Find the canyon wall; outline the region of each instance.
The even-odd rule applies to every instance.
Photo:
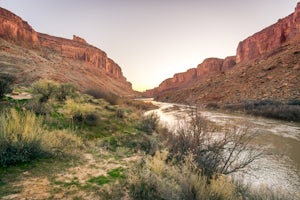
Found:
[[[24,21],[19,17],[9,11],[4,9],[0,7],[0,37],[8,41],[13,42],[16,44],[31,48],[37,48],[39,47],[39,43],[38,34],[28,23]]]
[[[126,80],[119,65],[109,58],[105,52],[93,46],[88,44],[84,39],[74,35],[72,40],[48,35],[46,34],[36,32],[28,23],[24,21],[19,17],[7,10],[0,8],[0,37],[7,41],[14,43],[14,44],[40,52],[49,52],[49,50],[57,55],[61,56],[62,59],[70,59],[76,61],[82,62],[90,71],[96,70],[100,70],[110,77],[119,82],[129,90],[132,90],[131,83]]]
[[[176,74],[171,78],[165,80],[157,87],[151,90],[147,90],[145,93],[146,96],[155,96],[162,92],[178,89],[186,88],[190,86],[194,83],[203,79],[209,75],[216,74],[220,74],[225,72],[235,67],[239,64],[243,65],[243,63],[248,61],[252,61],[261,57],[262,56],[269,54],[283,45],[288,43],[292,43],[299,42],[300,26],[300,1],[296,7],[294,13],[282,19],[278,20],[278,22],[270,26],[240,42],[238,46],[236,56],[231,56],[224,59],[212,58],[205,59],[202,63],[197,66],[197,68],[193,68],[185,72]]]
[[[126,78],[124,77],[121,69],[119,65],[115,63],[112,59],[109,58],[105,52],[95,47],[90,45],[83,39],[79,37],[74,35],[72,40],[52,36],[45,34],[39,33],[38,35],[40,42],[41,46],[55,51],[60,54],[63,58],[67,58],[81,61],[89,64],[94,67],[104,71],[106,74],[130,87],[131,87],[131,83],[127,82]]]
[[[294,13],[282,19],[278,20],[278,22],[249,37],[243,41],[239,43],[237,50],[236,61],[238,63],[251,60],[270,52],[271,51],[278,48],[283,44],[292,40],[300,31],[300,1],[296,8]]]
[[[186,87],[196,82],[197,81],[202,79],[209,75],[213,74],[214,73],[220,73],[225,72],[233,68],[236,63],[235,60],[235,56],[231,56],[224,59],[216,58],[209,58],[205,59],[202,63],[197,66],[197,68],[192,68],[188,70],[185,72],[175,74],[172,78],[169,78],[165,80],[157,87],[153,89],[149,90],[148,89],[145,93],[146,96],[155,96],[155,94],[165,91],[178,88]]]

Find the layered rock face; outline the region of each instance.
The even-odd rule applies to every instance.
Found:
[[[287,42],[292,40],[300,31],[300,3],[298,3],[294,13],[282,19],[278,20],[278,22],[251,36],[243,41],[239,43],[237,50],[236,61],[238,63],[245,61],[248,61],[254,59],[271,51],[278,48],[283,44]]]
[[[227,71],[238,71],[240,67],[253,65],[253,63],[260,64],[256,61],[262,61],[262,58],[266,59],[282,51],[290,51],[286,46],[287,46],[299,43],[300,35],[300,2],[296,6],[294,13],[282,19],[278,20],[278,22],[249,37],[243,41],[240,42],[238,46],[236,56],[231,56],[224,59],[213,58],[209,58],[195,68],[190,69],[186,72],[176,74],[171,78],[165,80],[156,88],[145,91],[145,96],[159,96],[164,93],[169,93],[170,100],[173,91],[174,92],[185,89],[188,91],[190,88],[195,87],[201,83],[204,85],[211,85],[213,78],[207,78],[210,77],[215,77],[227,73]],[[237,75],[245,78],[245,74]],[[287,63],[285,60],[283,63]],[[207,80],[211,81],[206,82]]]
[[[92,77],[95,82],[94,87],[98,87],[95,85],[101,85],[101,87],[105,87],[104,81],[110,82],[112,86],[116,88],[119,87],[121,91],[126,91],[133,92],[131,85],[131,83],[126,80],[119,65],[109,58],[105,52],[87,43],[84,39],[74,35],[73,40],[52,36],[45,34],[36,32],[30,25],[19,17],[7,10],[0,8],[0,38],[12,43],[36,52],[43,56],[37,60],[41,60],[45,57],[47,57],[47,61],[41,62],[38,67],[43,66],[45,62],[51,61],[51,65],[49,67],[53,66],[53,69],[59,66],[70,67],[67,65],[74,66],[83,66],[83,73],[80,81],[84,82],[84,78],[87,76]],[[65,79],[66,76],[58,75],[54,76],[60,81],[66,81],[79,80],[76,78],[69,78],[70,80]],[[105,75],[111,78],[109,81],[102,76]],[[79,86],[84,85],[76,82],[75,84]],[[52,73],[59,73],[58,71],[52,70]],[[107,83],[107,90],[109,90],[109,83]],[[93,81],[91,81],[91,89],[93,86]],[[84,90],[88,87],[85,83]],[[71,70],[77,70],[73,66]],[[53,58],[49,58],[51,54]],[[94,77],[96,75],[99,77]]]
[[[114,78],[128,86],[131,87],[131,83],[127,82],[126,78],[124,77],[121,69],[119,65],[115,63],[112,59],[108,58],[105,52],[97,48],[90,45],[83,39],[79,37],[74,35],[72,40],[52,36],[45,34],[39,33],[38,36],[42,47],[46,47],[54,50],[58,53],[64,58],[67,58],[77,60],[88,63],[94,67],[99,69],[105,71],[109,76]]]
[[[6,10],[2,8],[0,8],[0,37],[15,43],[26,47],[37,48],[39,47],[39,41],[37,32],[33,30],[33,29],[28,23],[24,21],[19,17],[9,11]]]
[[[176,74],[171,78],[164,80],[158,87],[151,90],[148,90],[145,92],[146,96],[152,96],[158,93],[172,89],[180,88],[182,87],[186,87],[202,79],[211,74],[224,72],[229,70],[236,64],[235,61],[235,56],[231,56],[224,59],[214,58],[208,58],[203,61],[203,63],[199,64],[196,68],[192,68],[182,73],[178,73]]]

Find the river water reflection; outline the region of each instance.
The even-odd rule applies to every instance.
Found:
[[[281,121],[239,114],[231,114],[212,111],[198,111],[205,118],[220,125],[226,125],[228,124],[238,126],[242,124],[246,124],[254,131],[259,133],[257,140],[259,144],[265,146],[272,155],[266,156],[254,162],[249,170],[251,172],[246,174],[240,173],[233,174],[234,178],[242,180],[246,184],[250,183],[254,186],[265,186],[273,190],[281,190],[289,193],[296,198],[300,198],[300,123],[288,122]],[[151,101],[154,104],[160,107],[159,108],[150,112],[154,112],[158,114],[162,123],[163,123],[171,129],[174,129],[180,120],[188,118],[196,109],[185,105]]]

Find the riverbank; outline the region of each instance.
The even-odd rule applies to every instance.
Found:
[[[256,145],[261,145],[267,148],[268,152],[273,156],[267,156],[256,162],[252,165],[247,173],[249,175],[238,174],[237,177],[245,177],[245,183],[260,187],[260,185],[264,185],[274,191],[282,189],[292,194],[297,194],[298,189],[300,186],[300,162],[299,158],[300,150],[300,123],[290,122],[270,119],[246,115],[242,113],[216,111],[206,110],[197,109],[200,116],[219,126],[247,127],[255,133],[259,134]],[[195,113],[196,107],[189,106],[185,105],[160,102],[154,102],[155,105],[159,105],[160,109],[153,111],[159,115],[164,124],[170,127],[180,124],[179,119],[188,118]]]
[[[193,102],[194,103],[189,103],[184,101],[180,102],[182,101],[170,102],[167,98],[165,102],[176,104],[184,104],[192,106],[196,106],[201,109],[205,109],[213,111],[228,112],[233,112],[242,113],[253,116],[260,116],[271,119],[276,119],[280,120],[296,122],[300,122],[300,99],[295,99],[287,101],[279,101],[267,99],[263,100],[254,100],[244,101],[243,103],[229,104],[213,103],[201,104]]]
[[[214,104],[208,105],[207,104],[207,108],[214,109],[221,109],[226,110],[243,112],[243,113],[255,116],[260,116],[273,119],[276,119],[288,121],[300,122],[300,100],[291,100],[287,102],[283,102],[271,100],[258,100],[254,101],[248,101],[241,104],[229,104],[221,106],[213,105]]]

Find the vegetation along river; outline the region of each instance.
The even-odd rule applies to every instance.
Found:
[[[252,163],[248,171],[250,173],[242,173],[240,172],[233,174],[234,178],[242,181],[246,184],[250,184],[256,187],[266,187],[274,191],[280,190],[288,193],[297,198],[300,198],[300,123],[288,122],[269,119],[239,114],[225,113],[214,111],[199,111],[200,115],[208,120],[216,123],[219,125],[228,125],[241,126],[242,124],[246,124],[254,131],[258,133],[256,140],[259,144],[265,147],[270,154],[259,159]],[[179,121],[189,117],[192,110],[196,109],[182,104],[165,103],[152,101],[151,102],[159,107],[158,109],[150,111],[148,112],[156,112],[162,122],[171,129],[175,128]]]

